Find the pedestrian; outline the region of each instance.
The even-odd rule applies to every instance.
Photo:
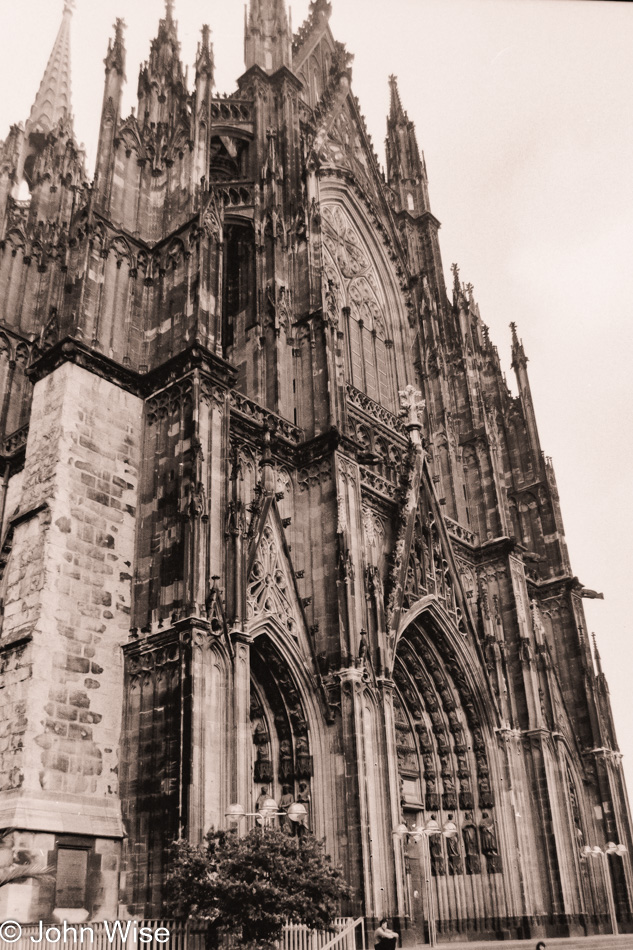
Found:
[[[375,930],[374,939],[375,950],[395,950],[398,938],[398,934],[388,928],[388,918],[381,918],[379,927]]]

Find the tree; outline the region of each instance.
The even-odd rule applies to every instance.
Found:
[[[179,840],[172,847],[172,868],[167,877],[168,911],[177,917],[210,924],[212,930],[238,935],[243,945],[259,950],[269,950],[282,935],[285,920],[305,923],[311,929],[328,929],[338,911],[341,900],[351,895],[340,871],[325,852],[323,844],[307,832],[298,838],[274,828],[256,828],[242,838],[232,831],[210,832],[201,847]]]
[[[33,853],[23,852],[19,855],[21,863],[14,863],[14,828],[8,828],[0,832],[0,887],[10,883],[21,882],[33,878],[49,881],[53,879],[50,876],[53,869],[48,864],[46,857],[41,853],[34,858]]]

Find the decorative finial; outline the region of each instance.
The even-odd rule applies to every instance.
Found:
[[[272,458],[271,445],[271,432],[274,427],[274,423],[267,422],[264,431],[264,441],[260,466],[261,476],[261,487],[265,495],[273,494],[275,490],[275,485],[274,462]]]
[[[72,15],[73,12],[76,6],[76,0],[65,0],[64,7],[64,15],[67,14]]]
[[[175,0],[165,0],[165,13],[167,21],[173,21],[174,5]]]
[[[596,667],[598,675],[602,675],[601,657],[598,649],[595,631],[591,633],[592,637]]]
[[[451,271],[453,275],[453,289],[454,295],[457,299],[460,296],[461,292],[460,273],[459,266],[456,262],[451,265]]]
[[[410,435],[411,440],[417,443],[420,443],[420,431],[422,427],[423,415],[425,407],[425,403],[421,396],[421,393],[409,384],[405,390],[399,392],[400,408],[400,414]]]

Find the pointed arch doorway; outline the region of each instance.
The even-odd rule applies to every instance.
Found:
[[[251,811],[257,810],[258,800],[264,796],[272,797],[285,810],[294,802],[301,802],[307,809],[306,826],[312,830],[314,825],[312,794],[314,768],[309,723],[309,715],[289,663],[271,637],[272,629],[264,628],[255,638],[251,647],[250,714],[251,738]],[[296,830],[281,816],[278,823],[289,832]]]
[[[426,868],[422,853],[423,843],[403,842],[405,877],[405,904],[414,931],[422,941],[427,938],[429,913],[433,913],[439,935],[475,929],[483,932],[494,929],[493,921],[506,917],[507,911],[503,890],[502,822],[499,795],[500,778],[493,731],[497,713],[475,653],[470,657],[465,638],[434,597],[408,611],[400,627],[393,669],[395,743],[402,821],[409,827],[423,827],[433,818],[442,826],[449,820],[457,825],[457,833],[449,838],[438,834],[428,837],[429,862]],[[427,883],[433,892],[429,902]]]

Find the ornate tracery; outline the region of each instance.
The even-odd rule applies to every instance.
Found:
[[[325,307],[342,316],[346,345],[346,365],[348,380],[357,388],[378,402],[393,410],[396,406],[396,387],[393,362],[390,352],[393,342],[382,285],[374,263],[359,230],[346,209],[339,205],[324,206],[322,215]]]

